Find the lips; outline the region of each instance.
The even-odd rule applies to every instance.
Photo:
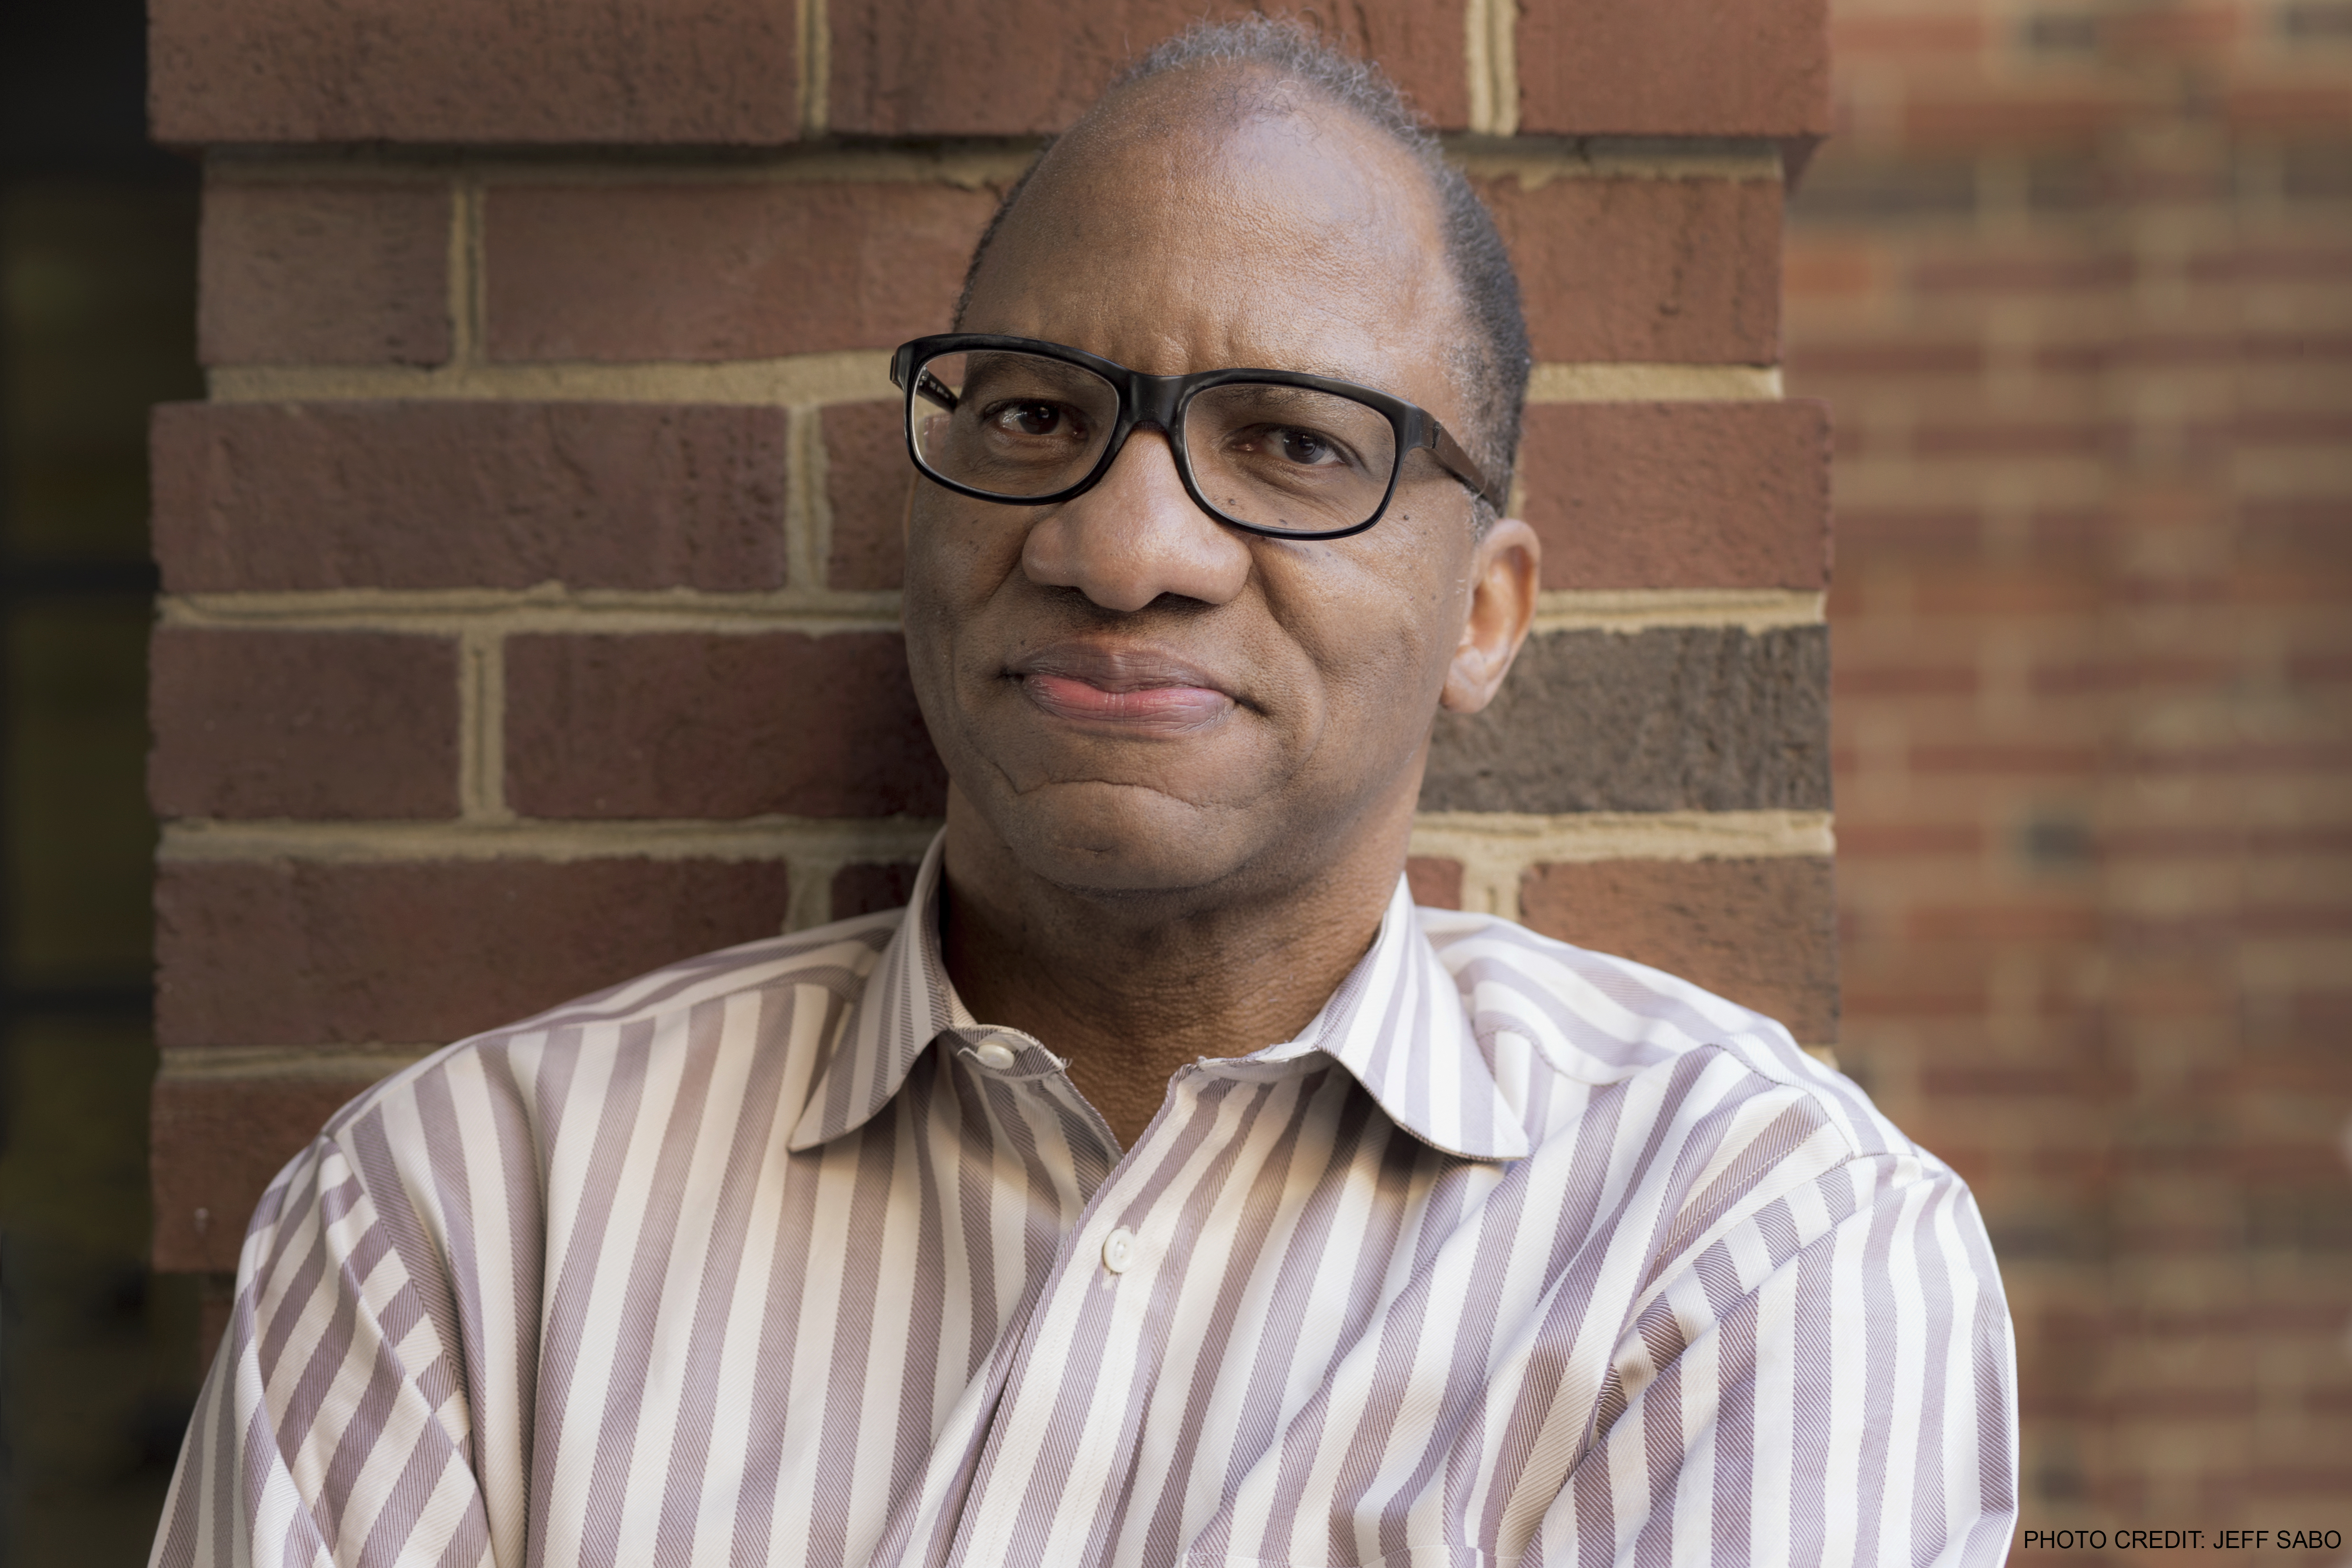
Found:
[[[1055,718],[1117,733],[1143,735],[1188,733],[1219,721],[1234,709],[1237,700],[1207,671],[1161,650],[1148,648],[1111,648],[1090,643],[1070,642],[1047,647],[1017,659],[1005,669],[1036,707]]]

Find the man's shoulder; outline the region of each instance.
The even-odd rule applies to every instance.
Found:
[[[706,1008],[766,994],[797,994],[814,988],[829,1005],[855,1005],[898,927],[902,910],[865,915],[794,933],[761,939],[674,962],[519,1020],[459,1039],[379,1082],[344,1107],[326,1126],[330,1135],[354,1117],[411,1095],[425,1081],[472,1085],[467,1092],[503,1099],[521,1095],[523,1077],[513,1066],[517,1056],[541,1060],[551,1047],[573,1056],[605,1052],[629,1037],[642,1037],[655,1052],[686,1049],[690,1031],[673,1026]]]
[[[1516,1036],[1552,1071],[1592,1091],[1645,1075],[1688,1070],[1700,1057],[1761,1079],[1810,1106],[1843,1129],[1851,1151],[1918,1151],[1874,1106],[1857,1084],[1801,1045],[1783,1024],[1758,1010],[1655,967],[1543,935],[1501,916],[1423,908],[1418,910],[1425,935],[1459,990],[1465,1010],[1483,1043]]]
[[[688,1012],[697,1007],[751,993],[815,986],[845,1004],[857,1000],[882,953],[898,929],[903,910],[894,910],[855,917],[798,932],[757,940],[670,963],[624,982],[559,1005],[511,1025],[472,1037],[477,1040],[594,1026],[624,1026]]]

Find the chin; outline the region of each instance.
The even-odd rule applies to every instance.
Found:
[[[1236,833],[1238,814],[1224,809],[1198,807],[1146,786],[1083,783],[1047,785],[1013,797],[977,803],[1001,841],[1027,872],[1076,895],[1111,899],[1181,898],[1227,881],[1259,860],[1258,847]]]

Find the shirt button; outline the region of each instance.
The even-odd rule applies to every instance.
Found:
[[[1105,1239],[1102,1253],[1103,1265],[1111,1274],[1124,1273],[1135,1260],[1135,1237],[1128,1228],[1120,1227],[1112,1231]]]
[[[973,1054],[982,1066],[995,1071],[1006,1070],[1015,1066],[1016,1057],[1013,1050],[999,1041],[992,1039],[977,1047]]]

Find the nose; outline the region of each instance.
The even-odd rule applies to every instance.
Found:
[[[1132,614],[1168,594],[1217,605],[1238,596],[1249,576],[1252,554],[1243,540],[1201,510],[1183,489],[1166,435],[1153,429],[1136,428],[1100,482],[1037,522],[1024,542],[1023,567],[1031,580],[1043,584],[1075,588],[1105,609]]]

